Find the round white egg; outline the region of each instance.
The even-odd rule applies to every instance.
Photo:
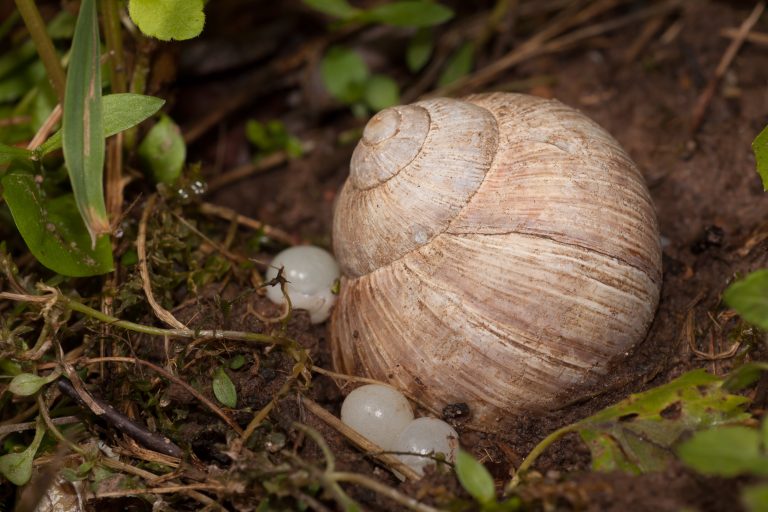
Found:
[[[391,450],[395,440],[400,431],[413,420],[414,416],[411,406],[403,394],[389,386],[374,384],[368,384],[360,387],[352,391],[343,402],[341,410],[341,418],[342,422],[385,450]]]
[[[296,246],[282,251],[275,257],[267,271],[265,277],[267,282],[277,277],[279,269],[283,268],[283,276],[287,282],[285,287],[293,308],[307,310],[310,314],[311,323],[321,323],[329,317],[331,309],[335,303],[337,297],[333,290],[340,275],[339,266],[331,254],[320,248],[312,246]],[[279,285],[266,286],[267,297],[276,304],[282,304],[284,300],[283,294]]]
[[[425,466],[437,464],[435,458],[438,454],[443,454],[447,462],[453,462],[459,445],[457,432],[448,423],[435,418],[423,417],[411,421],[398,435],[393,446],[393,451],[400,452],[405,452],[422,455],[398,455],[399,459],[418,473],[423,474]]]

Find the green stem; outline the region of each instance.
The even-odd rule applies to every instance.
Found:
[[[272,336],[265,334],[236,331],[220,330],[167,329],[154,327],[118,319],[63,295],[58,295],[57,299],[72,310],[82,313],[95,319],[125,329],[150,335],[189,338],[206,338],[239,340],[273,344],[280,342]]]
[[[102,0],[101,3],[103,15],[103,27],[106,44],[110,56],[111,90],[114,93],[124,93],[127,89],[127,79],[123,49],[123,44],[120,20],[120,14],[117,0]]]
[[[579,427],[579,423],[575,423],[561,428],[551,433],[538,443],[525,458],[517,469],[515,475],[506,487],[505,493],[508,494],[519,484],[521,476],[525,473],[540,455],[552,444],[566,434],[577,431]]]
[[[37,51],[46,69],[46,71],[58,98],[60,103],[63,103],[66,80],[64,70],[51,40],[47,33],[45,24],[34,1],[35,0],[15,0],[18,10],[22,17],[35,45]]]
[[[19,15],[18,11],[14,11],[5,21],[0,24],[0,39],[4,38],[13,27],[19,19]]]

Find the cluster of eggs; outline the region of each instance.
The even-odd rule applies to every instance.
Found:
[[[414,413],[408,401],[404,395],[392,387],[378,384],[369,384],[360,387],[351,392],[343,402],[341,412],[341,421],[385,450],[396,453],[401,462],[409,466],[418,473],[422,475],[426,466],[434,464],[442,457],[449,462],[453,462],[458,448],[458,434],[450,425],[440,419],[429,417],[414,418]]]
[[[385,450],[397,453],[400,460],[421,475],[426,466],[434,464],[440,454],[449,462],[453,462],[458,445],[458,434],[450,425],[436,418],[426,417],[416,418],[408,401],[402,393],[389,386],[372,384],[360,387],[351,392],[342,405],[341,418],[343,422],[365,437]],[[287,294],[293,308],[307,310],[313,323],[321,323],[327,319],[336,300],[335,290],[340,275],[338,264],[328,252],[314,246],[296,246],[283,251],[276,256],[266,274],[267,282],[274,280],[280,271],[285,279],[285,294],[278,284],[267,286],[267,298],[278,304],[283,304]]]

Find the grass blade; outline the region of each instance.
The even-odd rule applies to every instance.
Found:
[[[102,122],[102,99],[100,70],[99,31],[95,0],[83,0],[75,29],[69,69],[67,77],[63,113],[62,133],[63,151],[77,206],[90,235],[94,248],[98,238],[110,230],[105,204],[103,188],[103,169],[105,149]]]

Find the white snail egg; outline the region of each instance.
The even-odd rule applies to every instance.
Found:
[[[414,416],[411,406],[403,394],[391,387],[377,384],[368,384],[360,387],[352,391],[343,402],[341,410],[341,421],[385,450],[391,450],[397,435],[413,420]]]
[[[411,421],[398,435],[393,446],[392,450],[398,452],[407,452],[422,455],[398,455],[399,459],[418,473],[422,474],[426,466],[436,464],[436,457],[441,453],[447,462],[453,462],[459,445],[457,432],[447,423],[436,418],[423,417]]]
[[[310,314],[311,323],[321,323],[329,317],[331,309],[335,303],[337,297],[334,291],[335,285],[340,276],[340,269],[333,256],[323,249],[312,246],[296,246],[282,251],[275,257],[267,271],[265,277],[268,282],[277,277],[279,269],[283,268],[283,276],[286,280],[286,292],[291,302],[293,308],[307,310]],[[266,286],[267,297],[276,304],[282,304],[284,300],[283,294],[279,285]]]

